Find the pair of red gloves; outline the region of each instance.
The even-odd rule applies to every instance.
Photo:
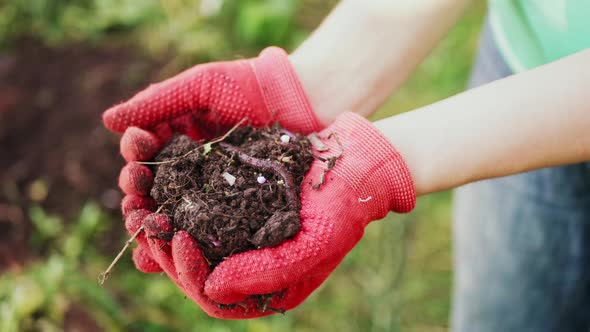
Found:
[[[408,212],[415,206],[415,192],[411,176],[401,156],[390,143],[370,122],[355,114],[345,113],[326,129],[320,124],[284,51],[278,48],[268,48],[254,59],[198,65],[170,79],[150,86],[128,101],[113,107],[103,114],[104,123],[111,130],[122,133],[121,152],[128,163],[121,171],[119,185],[126,195],[122,202],[126,228],[131,235],[144,225],[144,231],[137,238],[138,246],[132,254],[137,269],[144,272],[164,272],[193,300],[212,317],[231,319],[251,318],[268,315],[274,311],[260,311],[252,294],[275,294],[267,307],[288,310],[298,305],[323,282],[361,238],[367,223],[384,217],[390,210]],[[321,136],[337,133],[344,152],[319,189],[313,189],[311,183],[317,183],[327,164],[316,160],[301,185],[301,230],[295,237],[276,247],[250,251],[232,256],[210,271],[194,239],[184,231],[177,231],[170,242],[151,235],[172,231],[167,215],[153,213],[156,203],[148,196],[154,176],[147,167],[133,162],[150,160],[175,131],[197,139],[212,138],[246,117],[252,125],[261,126],[278,121],[287,129],[304,134],[319,131]],[[341,147],[333,140],[326,140],[331,151],[339,151]]]

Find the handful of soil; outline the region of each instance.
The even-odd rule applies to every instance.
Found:
[[[155,176],[151,194],[163,213],[169,215],[174,231],[185,230],[196,240],[211,268],[230,256],[245,251],[275,246],[292,237],[300,230],[300,216],[299,187],[313,160],[310,143],[307,138],[289,132],[276,126],[269,128],[239,127],[221,141],[213,144],[202,141],[194,141],[185,136],[177,136],[168,143],[155,158],[156,163],[153,168]]]

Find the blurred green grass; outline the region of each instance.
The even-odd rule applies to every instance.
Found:
[[[13,271],[0,276],[0,331],[59,331],[68,308],[82,305],[104,331],[334,331],[447,331],[452,278],[450,224],[450,193],[444,192],[420,198],[416,210],[406,215],[389,215],[383,221],[372,223],[361,241],[320,289],[299,307],[283,316],[279,315],[250,321],[225,321],[209,318],[194,304],[188,300],[162,275],[145,275],[134,270],[128,253],[103,288],[96,284],[96,277],[109,263],[114,253],[99,252],[96,246],[109,228],[122,228],[120,220],[110,220],[92,203],[86,204],[77,220],[63,226],[58,216],[48,216],[40,209],[30,210],[31,218],[37,221],[32,245],[50,247],[46,259],[31,263],[21,271]],[[264,1],[230,2],[217,19],[189,17],[199,1],[123,1],[118,4],[104,0],[95,8],[90,1],[83,1],[68,9],[75,13],[43,12],[51,2],[36,1],[37,6],[0,6],[0,34],[10,41],[23,34],[35,33],[50,44],[61,44],[73,40],[84,40],[99,44],[132,39],[150,54],[161,56],[160,49],[173,50],[179,60],[173,67],[194,61],[253,54],[265,44],[278,44],[291,48],[309,32],[310,8],[327,8],[318,1]],[[469,73],[485,8],[481,0],[473,5],[462,20],[408,81],[372,118],[378,119],[428,104],[462,91]],[[19,10],[27,12],[31,25],[8,26]],[[83,29],[76,29],[80,22],[68,16],[75,14],[92,22]],[[35,16],[34,9],[44,14]],[[113,11],[118,6],[126,10]],[[277,31],[267,34],[278,25]],[[54,3],[72,3],[61,0]]]

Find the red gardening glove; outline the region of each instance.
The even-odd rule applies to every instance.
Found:
[[[322,283],[360,239],[367,224],[386,215],[388,211],[409,212],[415,205],[415,192],[410,174],[402,158],[390,143],[366,119],[351,113],[346,113],[338,118],[335,123],[321,132],[320,136],[325,137],[335,133],[342,145],[343,154],[326,176],[324,184],[317,190],[312,188],[319,180],[327,164],[316,159],[301,186],[301,230],[295,237],[276,247],[250,251],[235,255],[221,262],[211,273],[194,239],[184,231],[176,232],[170,243],[158,235],[172,232],[167,216],[142,210],[133,212],[130,231],[135,230],[143,223],[148,236],[138,239],[139,244],[149,247],[154,260],[186,294],[198,304],[211,316],[229,319],[239,319],[263,316],[274,312],[261,312],[250,295],[277,293],[268,304],[268,308],[291,309],[299,304]],[[327,157],[339,153],[340,147],[336,138],[323,140],[331,149],[323,154]]]
[[[250,251],[234,255],[220,263],[211,273],[207,279],[204,290],[206,296],[219,303],[235,303],[243,300],[250,294],[265,294],[284,291],[283,298],[277,298],[272,303],[275,308],[291,309],[300,303],[323,282],[361,238],[365,227],[371,221],[383,218],[390,210],[403,213],[413,209],[416,197],[413,182],[407,166],[400,155],[386,138],[367,120],[353,113],[344,113],[335,122],[321,132],[320,136],[326,137],[331,134],[336,134],[342,144],[343,154],[332,169],[325,175],[325,183],[317,190],[313,188],[327,164],[316,159],[301,186],[301,230],[295,237],[276,247]],[[331,148],[326,154],[334,155],[341,149],[334,138],[323,142]],[[201,285],[184,280],[185,290],[201,289]]]
[[[170,79],[150,86],[127,101],[111,108],[103,114],[103,120],[107,128],[122,134],[129,126],[152,130],[158,125],[189,114],[199,118],[200,128],[226,129],[246,117],[251,125],[261,126],[278,121],[287,129],[301,133],[308,133],[322,128],[289,61],[286,52],[276,47],[271,47],[262,51],[259,57],[252,59],[202,64],[191,68]]]
[[[137,239],[139,245],[137,250],[149,256],[150,264],[154,264],[166,273],[186,295],[194,301],[208,314],[213,317],[229,319],[244,319],[265,316],[273,313],[270,311],[260,311],[256,302],[252,298],[244,300],[240,305],[232,305],[228,306],[215,302],[206,296],[203,291],[206,279],[210,272],[208,265],[195,240],[185,231],[179,231],[173,234],[170,241],[172,229],[168,217],[163,214],[158,214],[145,210],[135,210],[128,216],[127,223],[130,230],[136,230],[143,225],[145,232],[140,233]],[[134,254],[134,260],[140,259]]]
[[[247,123],[258,126],[278,121],[287,129],[303,133],[307,133],[319,130],[321,126],[314,113],[286,53],[279,48],[271,47],[263,51],[258,58],[198,65],[168,80],[152,85],[129,100],[111,108],[102,115],[106,127],[116,132],[124,132],[121,142],[121,153],[129,163],[121,172],[119,183],[126,196],[122,202],[122,214],[126,217],[133,211],[139,209],[154,210],[154,201],[147,196],[151,187],[153,176],[148,168],[132,162],[150,160],[168,140],[174,131],[185,134],[195,139],[210,138],[247,117]],[[153,260],[150,253],[141,244],[134,252],[133,259],[138,269],[145,272],[157,272],[162,271]],[[130,234],[135,232],[127,224]]]

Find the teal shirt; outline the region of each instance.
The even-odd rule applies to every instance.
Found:
[[[559,59],[590,47],[590,0],[489,0],[489,16],[494,37],[501,52],[508,64],[514,72],[520,72]]]

